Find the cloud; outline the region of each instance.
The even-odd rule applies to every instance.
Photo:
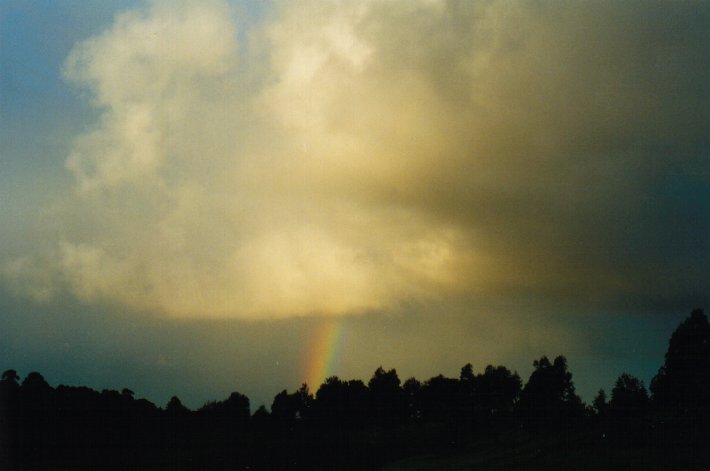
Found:
[[[455,296],[489,298],[527,295],[558,300],[607,303],[627,299],[677,303],[696,300],[708,289],[702,274],[708,260],[708,118],[708,5],[577,3],[390,1],[277,2],[262,24],[242,25],[228,5],[221,2],[152,2],[147,8],[119,14],[109,30],[76,46],[65,63],[64,77],[89,93],[102,115],[94,127],[78,137],[65,165],[75,178],[75,191],[57,213],[58,235],[49,257],[54,281],[87,302],[111,302],[177,316],[264,318],[314,314],[334,315],[380,310]],[[24,259],[5,268],[6,277],[30,279],[30,263]]]
[[[105,110],[101,122],[94,131],[81,136],[67,162],[67,167],[75,176],[80,189],[86,191],[96,188],[109,188],[144,177],[154,179],[160,176],[160,171],[166,160],[177,158],[171,152],[171,134],[189,119],[188,115],[209,90],[208,85],[217,85],[233,68],[236,61],[236,32],[226,5],[214,2],[170,4],[166,2],[154,2],[148,12],[135,10],[118,15],[111,29],[76,46],[66,61],[64,75],[68,80],[90,88],[96,106]]]

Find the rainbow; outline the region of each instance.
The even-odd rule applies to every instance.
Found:
[[[316,392],[318,388],[328,376],[335,374],[334,369],[339,356],[342,345],[343,331],[343,322],[337,318],[327,318],[315,328],[310,338],[309,347],[307,352],[303,377],[309,388],[312,393]]]

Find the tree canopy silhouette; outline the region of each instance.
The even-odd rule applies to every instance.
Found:
[[[520,402],[520,409],[525,419],[527,426],[533,429],[557,427],[568,425],[583,414],[583,405],[581,399],[576,393],[571,374],[568,370],[567,361],[564,356],[558,356],[552,363],[545,355],[541,358],[533,362],[534,370],[521,393]]]
[[[695,309],[688,318],[681,323],[671,336],[663,365],[651,382],[650,388],[653,394],[652,400],[658,430],[671,442],[675,442],[680,446],[691,446],[696,454],[699,448],[710,450],[706,443],[710,443],[710,327],[707,317],[701,309]],[[710,451],[702,455],[698,459],[705,459],[710,463]]]
[[[655,402],[671,414],[689,416],[699,414],[707,417],[710,399],[710,325],[706,316],[702,310],[698,309],[692,311],[691,315],[679,325],[672,335],[665,356],[665,362],[651,383],[651,389],[653,393]]]
[[[646,389],[641,380],[624,372],[616,381],[612,393],[611,400],[608,406],[610,413],[617,417],[626,418],[638,418],[645,415],[649,399]]]
[[[96,391],[86,387],[60,385],[53,388],[38,371],[31,372],[22,380],[14,369],[4,370],[0,382],[0,469],[374,469],[396,460],[424,455],[481,454],[475,469],[502,466],[508,469],[633,469],[649,463],[662,470],[705,470],[710,462],[707,445],[710,441],[708,406],[710,398],[710,326],[702,310],[696,310],[680,324],[671,337],[663,365],[651,384],[651,398],[641,380],[625,372],[613,383],[609,400],[603,388],[586,408],[576,391],[566,358],[560,355],[551,362],[546,356],[532,362],[534,369],[524,387],[519,375],[503,366],[489,365],[477,375],[471,362],[462,367],[458,379],[438,375],[424,381],[409,377],[402,385],[396,369],[377,368],[368,382],[328,377],[313,395],[305,383],[293,393],[283,390],[274,397],[270,412],[262,405],[251,416],[249,397],[235,391],[222,401],[209,401],[193,412],[174,395],[162,410],[129,389]],[[490,461],[497,455],[505,465]]]

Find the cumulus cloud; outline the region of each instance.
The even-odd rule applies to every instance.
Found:
[[[233,10],[225,2],[152,2],[147,8],[119,14],[110,29],[75,46],[65,65],[65,78],[88,92],[102,115],[93,128],[78,137],[65,165],[75,178],[75,191],[58,215],[63,225],[51,257],[54,280],[85,301],[107,301],[179,316],[281,317],[311,314],[341,314],[390,309],[409,303],[455,296],[499,297],[529,295],[561,299],[574,297],[602,302],[624,298],[667,301],[692,300],[708,290],[702,274],[708,259],[708,162],[707,129],[709,106],[707,4],[538,2],[366,1],[276,2],[266,20],[240,33]],[[5,269],[6,276],[28,279],[31,265],[25,258]]]

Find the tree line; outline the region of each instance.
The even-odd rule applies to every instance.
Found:
[[[646,469],[705,469],[710,463],[710,324],[699,308],[680,324],[671,336],[664,362],[647,389],[641,380],[624,372],[608,393],[601,389],[591,404],[585,404],[576,392],[565,356],[536,359],[527,382],[504,366],[489,365],[477,373],[470,363],[463,366],[457,379],[439,375],[422,382],[412,377],[402,382],[395,369],[378,368],[366,384],[360,379],[344,380],[332,375],[313,393],[306,384],[291,393],[285,390],[275,395],[269,411],[262,405],[251,414],[249,399],[236,391],[223,401],[212,401],[192,411],[173,396],[163,408],[135,396],[130,389],[96,391],[86,387],[50,386],[38,371],[21,378],[14,369],[3,372],[0,386],[0,469],[371,469],[419,454],[518,450],[527,454],[505,469],[567,469],[570,460],[577,460],[577,469],[593,469],[605,460]]]

